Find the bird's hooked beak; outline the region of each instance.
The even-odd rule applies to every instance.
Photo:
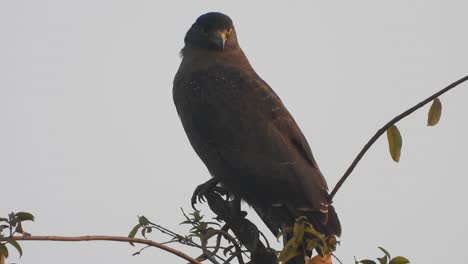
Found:
[[[218,47],[220,51],[224,51],[226,42],[229,36],[232,33],[232,29],[228,29],[230,30],[215,31],[210,37],[211,42],[216,45],[217,49]]]

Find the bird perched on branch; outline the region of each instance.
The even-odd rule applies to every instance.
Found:
[[[230,18],[224,14],[212,12],[200,16],[187,32],[184,40],[185,45],[181,52],[182,61],[174,80],[173,91],[174,102],[186,133],[192,146],[209,171],[213,178],[198,187],[194,197],[201,195],[219,183],[237,198],[242,199],[253,207],[274,234],[278,234],[279,230],[286,225],[292,225],[295,217],[306,216],[316,229],[328,235],[341,235],[340,223],[333,207],[328,199],[328,187],[305,138],[295,121],[279,98],[266,82],[259,77],[252,67],[238,44],[236,31]]]

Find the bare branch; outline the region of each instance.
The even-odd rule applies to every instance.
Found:
[[[370,139],[359,153],[352,163],[330,193],[329,200],[332,201],[335,195],[342,185],[346,180],[364,155],[377,140],[382,134],[384,134],[389,127],[395,124],[399,121],[425,105],[441,95],[462,83],[468,80],[468,75],[458,80],[436,93],[424,100],[397,116],[391,120],[375,133],[373,137]]]
[[[154,247],[159,248],[182,258],[188,261],[193,264],[200,264],[202,263],[180,251],[157,242],[150,240],[145,239],[133,238],[118,236],[110,236],[92,235],[90,236],[77,236],[73,237],[67,236],[15,236],[12,238],[20,242],[20,240],[27,241],[63,241],[67,242],[90,241],[106,241],[129,242],[143,244]]]

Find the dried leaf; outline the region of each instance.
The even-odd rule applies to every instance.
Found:
[[[398,129],[395,125],[393,125],[387,129],[387,137],[389,145],[389,150],[392,158],[395,162],[399,162],[401,153],[402,143],[402,138],[400,133]]]
[[[427,125],[430,126],[434,126],[439,122],[441,117],[442,109],[441,101],[437,98],[433,100],[432,104],[428,113],[428,118]]]

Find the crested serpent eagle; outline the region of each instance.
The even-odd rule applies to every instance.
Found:
[[[280,99],[265,81],[261,79],[253,69],[238,43],[236,31],[230,18],[224,14],[212,12],[200,16],[190,28],[184,39],[185,45],[181,52],[182,61],[174,79],[173,88],[173,98],[179,116],[192,147],[206,166],[213,178],[204,185],[199,186],[197,192],[202,192],[203,188],[220,184],[235,197],[243,200],[253,207],[274,234],[278,234],[281,227],[292,224],[295,218],[306,215],[316,229],[327,235],[341,235],[341,227],[333,206],[329,202],[327,184],[314,158],[306,139],[293,118]]]

